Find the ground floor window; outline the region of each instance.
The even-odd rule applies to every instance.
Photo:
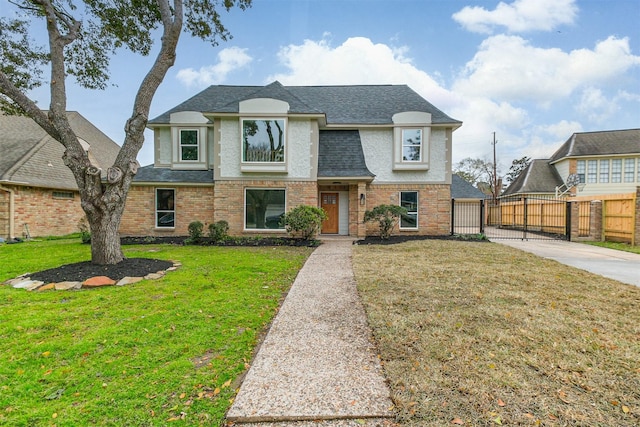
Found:
[[[161,228],[175,228],[175,210],[174,206],[175,196],[175,189],[156,189],[156,227]]]
[[[253,189],[247,188],[245,191],[245,228],[258,230],[265,229],[284,229],[284,225],[281,223],[285,210],[285,189]]]
[[[404,207],[407,211],[407,214],[402,216],[400,223],[400,229],[418,229],[418,191],[401,191],[400,194],[400,206]]]

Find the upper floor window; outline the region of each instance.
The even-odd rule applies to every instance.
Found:
[[[597,181],[597,160],[589,160],[587,164],[588,167],[587,172],[587,183],[596,183]]]
[[[286,142],[285,133],[285,119],[244,119],[242,122],[242,162],[259,162],[282,163],[285,161],[285,146]]]
[[[620,183],[622,180],[622,159],[613,159],[611,162],[611,182],[614,183]]]
[[[599,177],[599,182],[602,183],[608,183],[609,181],[609,160],[600,160]]]
[[[628,158],[624,160],[624,181],[625,183],[629,183],[634,182],[634,178],[635,164],[636,160],[632,158]]]
[[[198,130],[192,129],[181,129],[179,134],[180,142],[179,140],[180,159],[183,161],[199,161],[199,155]]]
[[[577,176],[578,174],[580,181],[578,182],[582,183],[585,183],[586,161],[584,160],[578,160],[577,163]]]
[[[402,162],[420,162],[422,159],[422,129],[402,129]]]

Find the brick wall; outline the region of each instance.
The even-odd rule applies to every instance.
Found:
[[[418,191],[418,201],[419,205],[418,216],[418,230],[400,230],[398,225],[392,234],[440,235],[446,235],[450,233],[451,203],[450,186],[441,184],[393,185],[378,185],[372,184],[367,187],[366,205],[368,210],[378,205],[386,204],[399,205],[400,191]],[[376,235],[378,231],[378,225],[372,222],[367,224],[367,235]]]
[[[74,197],[70,199],[53,197],[53,190],[43,188],[3,185],[14,192],[14,237],[23,237],[23,233],[26,231],[25,224],[28,225],[29,232],[32,237],[41,236],[59,236],[79,232],[78,223],[84,216],[80,203],[80,197],[78,192],[72,192]],[[10,210],[9,203],[9,193],[5,191],[0,191],[0,236],[8,239]],[[67,189],[59,191],[69,192]]]
[[[206,233],[208,226],[213,220],[214,187],[192,186],[194,187],[164,185],[160,187],[132,185],[129,192],[119,231],[122,236],[188,236],[188,223],[198,220],[204,224]],[[173,188],[175,192],[175,228],[155,228],[155,188]]]
[[[277,181],[255,180],[239,180],[235,181],[218,181],[215,186],[215,204],[214,221],[226,220],[229,224],[229,235],[256,234],[264,233],[264,230],[246,232],[244,229],[244,193],[245,188],[263,188],[267,189],[271,188],[286,189],[286,208],[289,210],[299,205],[303,205],[318,206],[318,187],[316,182],[300,181]],[[267,231],[270,235],[274,233],[273,231]],[[275,232],[283,234],[284,230]]]

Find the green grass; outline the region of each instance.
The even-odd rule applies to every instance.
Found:
[[[625,243],[609,242],[595,242],[587,241],[583,243],[617,250],[640,254],[640,246],[633,246],[629,244]]]
[[[247,368],[260,335],[274,316],[281,300],[312,249],[290,247],[234,248],[158,245],[124,247],[125,256],[177,260],[184,266],[161,279],[143,281],[133,285],[90,290],[31,292],[0,285],[0,425],[25,426],[67,426],[88,425],[111,426],[200,425],[217,425],[221,423],[239,384],[239,377]],[[89,259],[89,247],[76,240],[54,240],[0,246],[0,281],[22,274]]]

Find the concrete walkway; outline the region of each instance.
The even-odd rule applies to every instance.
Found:
[[[640,286],[640,255],[628,252],[621,251],[580,243],[556,240],[509,240],[491,239],[492,241],[529,252],[544,258],[552,259],[564,264],[584,270],[631,285]]]
[[[389,390],[384,378],[362,304],[356,289],[351,260],[352,239],[325,239],[313,253],[300,271],[255,358],[227,415],[228,422],[260,426],[336,426],[373,426],[386,425],[394,415]],[[325,420],[320,423],[310,421]]]

